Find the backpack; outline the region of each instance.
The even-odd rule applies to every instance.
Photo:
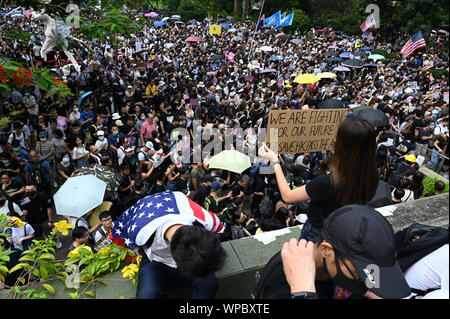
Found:
[[[448,229],[415,223],[395,234],[395,239],[397,250],[397,260],[402,270],[405,271],[416,262],[427,255],[444,245],[449,243],[449,233]]]
[[[273,215],[275,210],[275,206],[270,197],[271,196],[264,195],[264,196],[259,205],[259,211],[261,215],[267,218],[269,218]]]
[[[43,184],[43,178],[42,167],[41,165],[42,161],[37,162],[39,163],[33,163],[31,169],[31,176],[32,182],[34,185],[38,185]]]
[[[290,287],[287,281],[284,273],[281,255],[281,251],[273,256],[268,262],[260,274],[260,272],[256,272],[257,283],[250,295],[250,299],[290,299],[291,297]]]

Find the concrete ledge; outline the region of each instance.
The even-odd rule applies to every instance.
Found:
[[[219,286],[216,299],[248,299],[250,294],[256,283],[255,273],[262,270],[270,258],[281,249],[282,245],[291,238],[299,238],[302,226],[296,226],[287,229],[287,233],[277,236],[272,242],[265,244],[254,237],[249,237],[223,243],[224,248],[228,256],[224,268],[216,274],[219,282]],[[395,232],[407,227],[414,222],[443,227],[449,227],[449,194],[444,194],[420,199],[408,203],[398,204],[392,216],[386,217],[392,225]],[[95,292],[95,299],[135,298],[135,290],[129,279],[124,279],[120,271],[101,277],[109,284],[106,286],[100,283],[94,285],[87,290]],[[169,289],[169,296],[173,298],[186,299],[190,297],[190,291],[176,287]],[[63,299],[70,298],[64,288],[63,283],[56,280],[54,286],[57,292],[55,296],[48,295],[56,299]],[[0,298],[5,298],[5,292],[1,292]]]

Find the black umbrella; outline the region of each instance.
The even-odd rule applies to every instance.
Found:
[[[351,54],[355,55],[353,56],[368,57],[369,55],[363,51],[357,51]]]
[[[326,109],[341,108],[345,108],[344,104],[342,101],[335,99],[331,98],[323,101],[319,103],[319,108],[322,109]]]
[[[389,124],[389,119],[385,114],[385,113],[378,109],[374,109],[373,108],[369,109],[362,110],[355,116],[358,118],[366,120],[376,127],[388,126]]]
[[[359,59],[350,59],[340,63],[343,65],[348,67],[357,68],[361,68],[363,66],[363,62]]]
[[[282,40],[283,41],[284,41],[290,38],[290,35],[286,34],[282,35],[281,34],[278,38]]]
[[[334,56],[334,57],[327,58],[326,61],[331,63],[336,62],[343,62],[343,59],[342,59],[338,57]]]
[[[266,34],[277,34],[277,31],[273,29],[266,31]]]

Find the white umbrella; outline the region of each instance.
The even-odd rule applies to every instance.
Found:
[[[265,52],[269,52],[273,51],[273,48],[269,46],[263,46],[258,49]]]

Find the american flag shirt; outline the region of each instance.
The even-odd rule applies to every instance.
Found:
[[[176,224],[191,225],[196,221],[202,224],[204,228],[216,234],[224,232],[225,227],[216,215],[210,212],[191,200],[181,192],[171,192],[167,191],[145,197],[122,213],[114,225],[111,236],[115,243],[131,249],[144,245],[153,234],[155,235],[152,245],[145,249],[146,254],[149,259],[161,262],[169,266],[176,268],[175,262],[171,256],[170,251],[170,244],[164,237],[166,230],[171,226]]]

